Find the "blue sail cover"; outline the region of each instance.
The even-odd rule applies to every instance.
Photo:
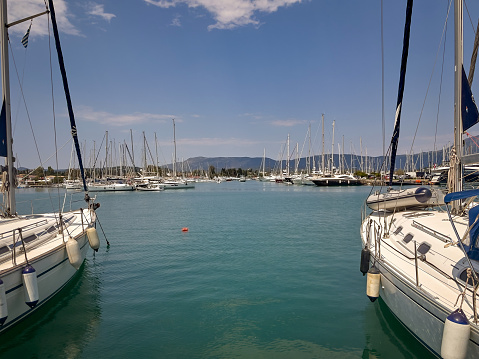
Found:
[[[404,29],[403,48],[401,64],[400,75],[400,79],[399,84],[395,120],[395,124],[391,141],[391,148],[389,186],[392,186],[393,177],[397,150],[399,137],[401,113],[403,96],[405,84],[405,79],[407,64],[408,53],[411,22],[412,12],[413,0],[408,0],[407,4],[405,25]]]
[[[451,202],[451,201],[463,199],[472,197],[479,196],[479,189],[476,189],[472,190],[463,191],[448,193],[444,198],[444,202],[447,204]]]
[[[6,116],[5,101],[3,101],[0,116],[0,156],[5,157],[7,157],[7,141],[6,120]]]
[[[81,153],[77,134],[77,130],[71,100],[63,58],[60,42],[55,12],[52,0],[49,0],[50,17],[52,21],[52,25],[55,42],[61,74],[62,76],[64,91],[65,94],[70,121],[71,128],[71,132],[73,139],[76,151],[81,174],[83,185],[84,191],[87,191],[87,188],[84,170]]]
[[[462,68],[462,111],[463,127],[463,131],[465,131],[473,126],[479,122],[479,115],[478,110],[473,97],[472,92],[465,73],[464,68]]]

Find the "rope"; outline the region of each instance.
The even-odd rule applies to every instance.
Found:
[[[456,300],[455,305],[456,306],[459,300],[459,298],[461,298],[461,302],[458,308],[462,310],[462,305],[463,305],[469,282],[469,280],[472,280],[472,286],[474,287],[476,286],[475,281],[472,274],[472,270],[471,268],[467,268],[467,275],[466,284],[462,293],[459,294]],[[476,317],[476,312],[474,308],[475,319]]]
[[[479,148],[479,146],[474,140],[475,137],[471,135],[467,132],[465,130],[465,133],[478,148]]]
[[[99,220],[98,216],[97,215],[96,219],[98,222],[100,226],[102,232],[104,236],[107,243],[108,248],[110,245],[110,244],[107,238],[102,226],[100,221]]]
[[[453,189],[453,184],[455,183],[455,179],[456,175],[454,169],[456,167],[459,160],[456,154],[455,149],[456,148],[452,147],[450,155],[450,167],[448,173],[448,179],[447,183],[449,190]]]

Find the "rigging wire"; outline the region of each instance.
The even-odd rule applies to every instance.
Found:
[[[52,104],[53,126],[54,134],[54,139],[55,155],[55,159],[57,174],[59,169],[58,162],[58,154],[57,147],[58,149],[56,123],[55,104],[54,94],[53,75],[52,57],[51,52],[51,43],[50,22],[50,18],[48,15],[47,25],[48,23],[48,37],[49,55],[50,77],[51,92]],[[58,201],[59,201],[58,206],[58,210],[61,219],[61,213],[63,209],[61,205],[60,194],[59,187],[57,187]],[[66,197],[66,191],[65,193],[65,199]]]
[[[384,88],[384,43],[383,39],[384,35],[383,26],[383,0],[381,0],[381,32],[380,30],[381,36],[381,55],[382,77],[381,79],[382,83],[382,87],[381,85],[382,93],[382,103],[381,107],[382,115],[382,136],[383,144],[382,148],[383,160],[384,162],[385,156],[385,109]]]
[[[442,61],[441,73],[439,89],[438,102],[436,118],[436,122],[434,140],[433,150],[436,158],[435,159],[434,163],[437,164],[437,150],[436,152],[437,137],[439,118],[440,107],[442,90],[442,86],[444,70],[445,54],[446,50],[447,30],[447,17],[444,32],[443,52]],[[448,7],[448,12],[449,12],[451,4],[450,0]]]
[[[17,79],[19,82],[19,87],[21,95],[22,98],[24,103],[26,114],[30,127],[32,134],[33,140],[36,150],[39,161],[41,166],[43,167],[43,164],[35,135],[31,119],[26,101],[25,96],[23,89],[22,83],[20,82],[20,78],[17,66],[16,65],[15,57],[13,53],[13,49],[9,38],[8,43],[10,47],[10,51],[12,58],[17,77]]]
[[[16,118],[15,118],[12,130],[12,136],[14,136],[17,123],[18,123],[18,118],[20,110],[21,101],[21,97],[19,97],[18,100],[16,115]],[[25,52],[23,68],[22,73],[21,80],[19,80],[23,87],[24,78],[27,61],[27,57],[28,47],[29,46],[25,47]],[[33,23],[33,19],[31,19],[30,25],[30,29]],[[12,49],[10,52],[12,53]]]
[[[431,74],[427,88],[425,96],[419,117],[415,132],[413,138],[410,151],[412,153],[414,144],[417,134],[421,120],[428,94],[431,84],[437,61],[437,60],[441,46],[442,41],[445,37],[445,33],[447,28],[447,23],[450,10],[450,6],[452,2],[451,0],[449,6],[446,17],[446,20],[443,29],[443,33],[436,54],[436,56]]]

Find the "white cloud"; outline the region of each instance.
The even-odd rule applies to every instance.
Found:
[[[174,26],[181,27],[180,15],[177,15],[172,21],[171,26]]]
[[[163,8],[168,8],[178,6],[176,5],[184,4],[191,8],[202,7],[211,13],[216,22],[215,24],[209,26],[208,29],[232,29],[240,26],[251,25],[257,26],[261,23],[254,17],[257,12],[272,13],[276,11],[281,7],[288,6],[297,3],[301,3],[302,0],[143,0],[148,3]]]
[[[90,9],[88,12],[88,14],[101,17],[105,20],[109,22],[112,18],[116,17],[116,15],[108,13],[105,13],[104,9],[104,5],[100,4],[93,3],[89,4]]]
[[[138,112],[130,114],[115,114],[103,111],[95,111],[89,107],[78,107],[75,112],[78,119],[92,122],[96,122],[101,124],[115,126],[126,126],[143,123],[158,121],[162,122],[171,121],[171,119],[175,117],[174,115],[152,114],[148,113],[142,113]]]
[[[290,120],[277,120],[269,122],[274,126],[285,127],[292,127],[298,125],[303,125],[309,122],[306,121],[304,120],[288,119]]]
[[[46,11],[43,1],[33,0],[16,0],[8,3],[8,23],[28,17]],[[80,31],[68,20],[73,16],[69,13],[65,0],[56,0],[54,5],[55,13],[59,31],[72,35],[81,35]],[[47,15],[42,16],[34,19],[30,36],[48,36]],[[23,36],[28,28],[30,21],[26,21],[9,29],[9,33],[13,33]]]

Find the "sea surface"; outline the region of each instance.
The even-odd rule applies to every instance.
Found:
[[[195,189],[158,192],[97,193],[97,199],[101,204],[98,212],[101,247],[97,253],[89,252],[81,270],[62,292],[30,316],[0,336],[0,358],[277,358],[432,358],[428,351],[409,334],[380,300],[372,304],[365,295],[366,279],[359,270],[361,244],[359,233],[362,205],[371,187],[326,188],[246,181],[248,182],[198,183]],[[16,193],[21,213],[50,211],[52,206],[81,207],[81,195],[63,197],[64,190],[21,189]]]

